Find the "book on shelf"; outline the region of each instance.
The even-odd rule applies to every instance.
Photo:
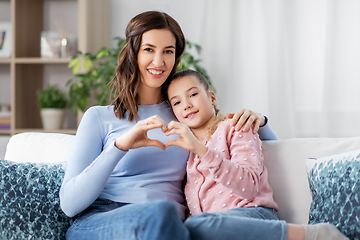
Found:
[[[0,112],[0,130],[10,130],[11,123],[10,112]]]
[[[10,125],[6,125],[0,124],[0,130],[10,130],[11,126]]]

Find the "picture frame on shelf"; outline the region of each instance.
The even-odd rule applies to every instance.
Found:
[[[11,56],[12,48],[12,35],[11,22],[0,22],[0,58],[8,58]]]

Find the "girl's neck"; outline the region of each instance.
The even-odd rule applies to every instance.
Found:
[[[208,133],[208,129],[202,129],[196,128],[198,129],[192,129],[192,131],[197,139],[203,142],[209,140],[211,136],[209,138]]]
[[[224,121],[227,118],[219,113],[215,118],[215,116],[211,118],[208,122],[201,127],[200,128],[192,129],[191,129],[194,134],[199,141],[205,142],[209,141],[212,135],[213,135],[217,128],[220,122]]]
[[[216,117],[214,116],[212,116],[206,123],[201,126],[197,128],[193,128],[191,129],[194,134],[198,140],[203,141],[207,141],[211,138],[212,132],[211,135],[209,129],[213,128],[213,126],[216,120]]]

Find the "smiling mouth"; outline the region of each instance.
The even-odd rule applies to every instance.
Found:
[[[148,69],[148,72],[153,75],[157,75],[157,76],[162,74],[164,71],[162,70],[158,70]]]
[[[198,111],[194,112],[192,112],[186,115],[185,118],[187,119],[192,118],[196,113],[197,115]]]

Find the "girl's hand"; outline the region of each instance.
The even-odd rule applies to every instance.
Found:
[[[165,131],[166,136],[168,136],[174,134],[178,134],[179,136],[180,137],[174,140],[169,140],[169,141],[165,143],[165,147],[173,146],[177,146],[181,147],[186,150],[192,151],[200,157],[204,156],[207,152],[207,147],[198,140],[192,132],[187,125],[178,122],[172,121],[168,124],[167,129],[166,133]]]
[[[258,113],[250,110],[244,109],[240,110],[234,114],[235,113],[230,113],[225,116],[230,119],[230,124],[235,127],[236,131],[237,130],[241,129],[242,126],[244,126],[243,130],[244,132],[248,131],[252,126],[253,128],[253,133],[255,133],[260,129],[258,128],[264,126],[265,122],[265,117]]]
[[[133,149],[148,146],[153,146],[158,147],[165,150],[165,145],[161,142],[157,140],[151,139],[148,138],[147,133],[148,130],[156,128],[161,128],[164,133],[167,129],[163,120],[159,116],[155,115],[144,120],[139,121],[129,130],[116,139],[115,146],[121,150],[126,151],[130,149]]]

